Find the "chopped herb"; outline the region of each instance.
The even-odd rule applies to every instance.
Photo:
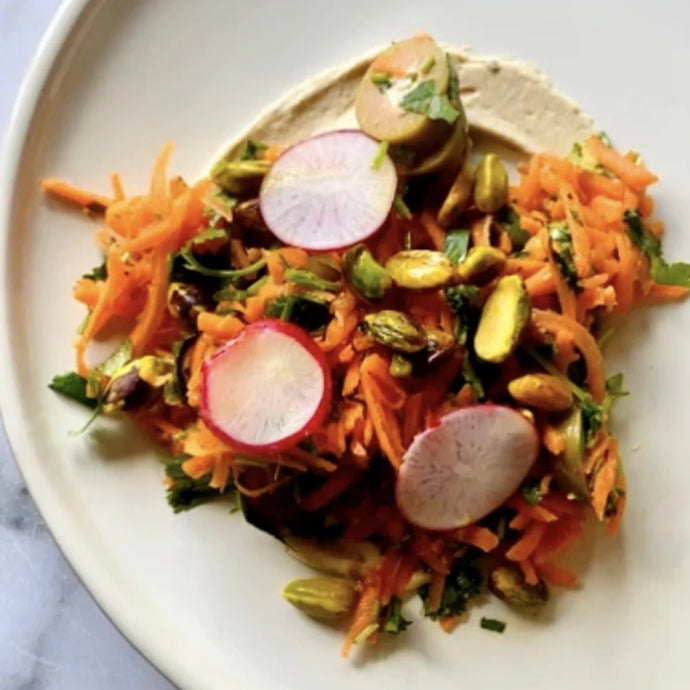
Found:
[[[388,152],[389,145],[389,141],[382,141],[379,145],[376,152],[371,164],[371,168],[374,170],[379,170],[383,164]]]
[[[173,458],[165,464],[165,472],[169,482],[167,489],[167,501],[176,513],[189,509],[223,496],[219,490],[210,487],[211,472],[197,479],[190,478],[182,469],[182,465],[189,456],[181,455]]]
[[[372,72],[371,77],[371,81],[378,86],[383,88],[383,90],[390,88],[392,86],[392,82],[391,75],[386,72]]]
[[[567,159],[575,165],[584,170],[599,175],[610,176],[610,172],[603,166],[599,163],[586,146],[579,142],[575,142],[572,147]]]
[[[398,194],[395,198],[393,203],[393,207],[400,217],[407,220],[412,220],[412,214],[410,210],[404,201],[402,197]]]
[[[690,264],[683,262],[676,262],[672,264],[668,264],[663,257],[661,241],[646,228],[640,215],[636,211],[626,210],[624,218],[629,236],[634,243],[645,255],[649,261],[653,279],[660,284],[685,286],[690,288]]]
[[[425,75],[429,73],[433,68],[436,64],[436,57],[430,57],[421,65],[420,72]]]
[[[574,290],[579,290],[578,277],[574,260],[573,251],[572,238],[566,224],[562,222],[558,222],[549,224],[549,235],[552,254],[555,262],[569,287]]]
[[[191,238],[187,244],[189,247],[202,245],[208,242],[218,240],[220,239],[227,240],[228,236],[226,230],[222,228],[209,227]]]
[[[216,302],[229,300],[242,301],[257,294],[260,289],[270,281],[270,275],[265,275],[255,281],[245,289],[238,288],[231,283],[214,293],[213,298]]]
[[[49,386],[50,389],[63,396],[79,403],[91,409],[95,409],[98,405],[98,399],[87,396],[86,392],[87,386],[87,379],[74,372],[69,372],[65,374],[55,376]]]
[[[95,281],[102,281],[106,280],[108,275],[107,270],[107,266],[104,260],[102,264],[92,269],[91,273],[83,274],[82,278],[89,279]]]
[[[462,369],[462,374],[466,382],[471,386],[476,400],[481,401],[486,397],[486,391],[480,376],[477,372],[475,359],[468,350],[466,350],[463,358]]]
[[[291,295],[277,298],[268,304],[265,310],[265,317],[270,318],[277,318],[294,323],[311,332],[319,330],[329,322],[331,317],[328,304],[321,300],[307,295]]]
[[[202,264],[197,260],[192,251],[191,246],[187,245],[179,252],[179,256],[183,259],[185,268],[190,271],[209,277],[221,278],[230,281],[254,274],[266,266],[266,261],[262,258],[242,269],[215,269],[207,267]]]
[[[445,237],[443,250],[450,260],[453,265],[457,265],[466,258],[470,239],[470,230],[463,229],[449,230]]]
[[[254,160],[261,159],[264,151],[268,148],[266,144],[250,139],[248,139],[244,150],[241,156],[240,160]]]
[[[480,628],[488,630],[495,632],[502,633],[506,630],[506,623],[499,620],[482,617],[480,623]]]
[[[382,609],[380,616],[380,630],[386,633],[396,635],[401,633],[407,629],[412,622],[404,618],[401,611],[402,605],[400,598],[394,596],[388,605]]]
[[[420,83],[403,97],[399,104],[401,108],[409,112],[413,112],[424,115],[432,119],[436,120],[440,119],[446,121],[450,125],[454,124],[460,115],[460,111],[453,106],[447,94],[439,95],[435,93],[436,85],[433,80],[427,80]]]
[[[465,556],[456,560],[453,565],[450,573],[446,578],[441,599],[441,605],[436,612],[428,612],[429,586],[426,585],[419,590],[420,595],[425,604],[425,615],[435,620],[441,619],[450,616],[460,615],[465,612],[470,599],[480,593],[482,580],[481,573],[471,558]]]
[[[499,221],[502,225],[510,240],[514,251],[521,251],[531,236],[529,233],[520,226],[520,216],[513,208],[505,207],[499,214]]]
[[[451,104],[460,110],[462,109],[460,97],[460,87],[458,74],[453,63],[453,59],[449,53],[446,53],[446,57],[449,75],[449,82],[447,94]]]
[[[305,269],[287,268],[283,273],[286,281],[316,290],[335,292],[339,291],[341,287],[341,283],[337,281],[329,281],[320,277],[314,273]]]
[[[532,483],[525,485],[522,489],[522,495],[524,499],[528,504],[533,505],[537,505],[541,502],[542,494],[540,487],[538,483]]]
[[[466,285],[457,285],[446,289],[445,295],[452,312],[457,318],[455,330],[455,336],[459,343],[464,345],[468,340],[469,333],[476,327],[478,319],[478,300],[480,292],[478,286]]]

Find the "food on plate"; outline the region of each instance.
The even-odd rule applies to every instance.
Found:
[[[601,349],[614,323],[645,303],[686,297],[690,284],[690,265],[665,261],[660,243],[664,229],[647,189],[657,180],[636,152],[620,153],[581,111],[536,71],[518,62],[483,58],[443,48],[422,34],[318,79],[289,95],[228,148],[207,177],[192,183],[167,174],[172,147],[166,144],[155,164],[149,192],[131,197],[114,174],[112,195],[93,194],[52,178],[43,181],[45,191],[105,217],[95,237],[105,261],[75,282],[74,298],[88,309],[76,340],[76,371],[54,378],[51,388],[101,414],[124,415],[159,441],[166,453],[165,481],[169,503],[177,511],[234,495],[247,522],[284,542],[287,552],[317,572],[286,584],[282,597],[312,618],[349,620],[344,649],[406,630],[413,597],[421,597],[423,613],[450,632],[485,585],[508,606],[533,609],[547,602],[550,586],[572,587],[578,579],[559,559],[581,536],[588,513],[615,533],[621,522],[628,491],[610,415],[615,399],[626,395],[621,374],[606,376]],[[94,346],[117,323],[127,330],[108,358],[95,361]],[[504,622],[482,618],[482,628],[503,632]]]

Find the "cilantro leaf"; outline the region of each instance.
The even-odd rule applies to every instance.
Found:
[[[108,275],[106,261],[104,260],[100,266],[94,267],[90,273],[84,274],[81,277],[95,281],[102,281],[106,280]]]
[[[223,495],[220,491],[209,486],[211,474],[207,474],[198,479],[194,479],[188,476],[182,468],[182,464],[189,456],[181,455],[173,458],[165,464],[165,474],[168,479],[167,496],[168,503],[176,513],[186,510],[216,499]]]
[[[428,611],[429,595],[429,585],[420,588],[419,593],[425,605],[425,615],[435,620],[464,613],[471,598],[477,596],[481,590],[482,578],[481,573],[472,560],[466,556],[455,561],[450,573],[446,578],[441,599],[441,604],[438,610],[434,612]]]
[[[482,616],[480,623],[480,627],[483,629],[489,630],[494,632],[503,633],[506,627],[506,623],[502,621],[495,619],[490,619]]]
[[[279,297],[267,304],[264,315],[268,318],[276,318],[294,323],[311,332],[316,331],[323,327],[329,322],[331,317],[328,304],[317,298],[304,294]]]
[[[675,262],[672,264],[668,264],[660,257],[652,261],[652,274],[656,283],[667,285],[676,285],[690,287],[690,264],[683,262]]]
[[[445,237],[443,250],[450,260],[453,265],[457,265],[464,260],[467,254],[470,238],[470,231],[463,229],[449,230]]]
[[[464,345],[468,340],[469,333],[476,327],[478,320],[478,309],[479,287],[470,285],[457,285],[446,289],[445,295],[451,310],[457,318],[455,332],[455,336],[459,343]]]
[[[645,254],[650,262],[661,256],[661,241],[644,227],[641,216],[636,212],[628,209],[624,214],[624,218],[627,228],[628,235],[636,246]]]
[[[461,113],[451,102],[447,94],[436,94],[436,85],[433,79],[421,82],[405,94],[398,105],[404,110],[424,115],[432,119],[445,121],[451,125],[457,120]]]
[[[542,494],[540,487],[538,483],[532,483],[524,486],[523,487],[521,492],[524,499],[528,504],[533,505],[537,505],[541,502]]]
[[[578,277],[574,260],[572,238],[565,222],[561,222],[549,224],[548,228],[552,254],[555,262],[569,287],[574,290],[578,290]]]
[[[513,208],[507,207],[500,212],[499,219],[503,226],[511,241],[514,251],[521,251],[531,236],[528,232],[521,227],[519,214]]]
[[[74,372],[69,372],[62,375],[56,375],[49,385],[50,389],[63,396],[81,404],[91,409],[95,409],[98,405],[98,399],[87,396],[86,392],[87,386],[87,379]]]
[[[397,635],[406,630],[412,623],[403,617],[401,609],[402,603],[400,599],[394,596],[388,605],[382,611],[380,617],[380,630],[389,634]]]
[[[323,279],[314,273],[305,269],[287,268],[283,273],[286,281],[316,290],[335,292],[339,291],[341,287],[341,283],[337,281],[331,281]]]

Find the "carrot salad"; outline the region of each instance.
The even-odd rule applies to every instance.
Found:
[[[478,163],[474,189],[448,229],[432,186],[401,188],[381,230],[354,247],[318,252],[282,244],[264,223],[255,188],[239,190],[218,173],[192,184],[167,174],[172,145],[165,145],[154,167],[149,191],[141,195],[128,195],[119,176],[113,174],[111,195],[94,194],[54,179],[43,180],[44,191],[97,216],[96,242],[104,263],[76,281],[72,294],[88,313],[75,340],[76,370],[54,379],[51,388],[104,414],[125,414],[167,451],[164,480],[169,503],[177,511],[234,496],[248,522],[283,541],[292,555],[327,575],[288,584],[284,598],[315,617],[346,617],[349,622],[343,652],[409,626],[401,608],[414,594],[421,596],[424,614],[451,632],[484,584],[510,605],[538,606],[546,601],[549,586],[575,588],[578,574],[563,567],[560,559],[581,537],[589,513],[612,534],[619,530],[628,495],[617,440],[609,424],[611,405],[625,393],[621,374],[607,376],[601,350],[615,323],[635,308],[688,295],[688,265],[666,263],[661,252],[662,223],[656,219],[648,187],[658,180],[635,153],[618,153],[602,134],[575,145],[568,158],[542,153],[521,164],[517,183],[500,191],[497,205],[481,197],[479,171],[485,165],[501,181],[501,160],[487,157]],[[235,444],[202,414],[205,372],[218,353],[264,321],[291,323],[321,352],[331,386],[330,401],[319,424],[285,446]],[[509,408],[537,435],[538,453],[509,495],[487,513],[448,529],[432,529],[401,506],[396,487],[416,444],[452,414],[479,406]],[[249,141],[242,162],[261,176],[281,157],[282,148]],[[105,362],[90,363],[89,348],[117,325],[128,333]],[[482,620],[482,627],[503,630],[502,623]],[[271,383],[261,392],[270,399]]]

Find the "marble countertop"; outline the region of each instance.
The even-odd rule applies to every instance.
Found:
[[[5,690],[173,690],[173,686],[133,649],[96,605],[60,553],[27,491],[14,463],[4,435],[0,432],[0,590],[0,689]],[[4,140],[12,106],[22,78],[44,32],[60,4],[60,0],[0,0],[0,139]]]

